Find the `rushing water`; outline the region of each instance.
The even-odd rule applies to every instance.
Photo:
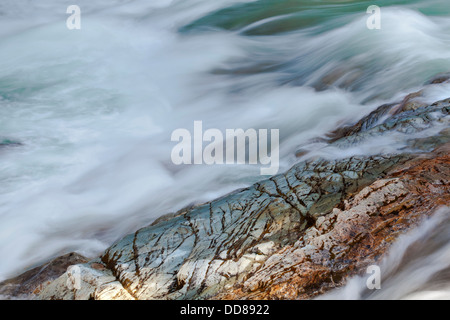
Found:
[[[206,128],[280,128],[281,172],[295,161],[295,152],[312,138],[324,135],[342,122],[355,120],[384,102],[394,100],[418,88],[434,74],[450,70],[450,5],[447,0],[374,1],[262,0],[257,1],[221,0],[39,0],[1,0],[0,5],[0,144],[0,271],[0,280],[62,253],[74,251],[93,257],[125,234],[143,226],[162,214],[174,211],[192,203],[209,200],[260,179],[258,165],[174,166],[171,162],[171,132],[178,128],[192,129],[194,120],[201,120]],[[382,30],[368,30],[366,8],[374,4],[382,7]],[[68,30],[66,8],[73,3],[81,7],[81,30]],[[375,151],[384,150],[391,143],[379,141]]]

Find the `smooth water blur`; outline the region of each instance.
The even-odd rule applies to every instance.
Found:
[[[194,120],[202,120],[205,128],[280,129],[281,171],[293,164],[295,152],[313,138],[323,135],[345,121],[354,121],[377,106],[418,88],[433,74],[450,70],[450,11],[447,1],[322,1],[130,0],[76,1],[81,8],[81,30],[67,30],[65,9],[74,1],[50,1],[3,0],[0,4],[0,140],[18,143],[0,147],[0,276],[7,277],[59,254],[75,250],[90,257],[98,254],[114,241],[163,214],[177,210],[194,202],[207,201],[261,179],[258,166],[174,166],[171,162],[171,132],[179,127],[193,130]],[[382,30],[366,29],[366,9],[369,4],[387,5],[382,10]],[[390,143],[386,140],[375,149],[382,150]]]
[[[317,0],[261,0],[238,3],[215,11],[181,28],[184,33],[193,30],[223,29],[238,31],[248,35],[273,35],[312,27],[315,33],[327,31],[350,22],[357,16],[366,11],[369,6],[376,5],[380,7],[406,7],[426,15],[450,15],[450,8],[447,2],[442,0],[433,0],[427,1],[417,0]]]

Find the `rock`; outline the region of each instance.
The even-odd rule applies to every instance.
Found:
[[[375,116],[367,118],[365,122],[353,130],[351,135],[336,140],[332,145],[342,148],[347,148],[354,145],[360,144],[370,138],[382,136],[390,132],[396,132],[408,135],[420,132],[433,127],[437,124],[449,126],[450,122],[450,100],[446,99],[435,103],[429,106],[425,106],[414,109],[407,109],[397,112],[384,119],[379,121],[375,126],[373,118],[380,119]],[[379,117],[387,111],[384,110],[376,116]]]
[[[12,279],[0,283],[0,295],[12,298],[30,298],[34,295],[38,294],[52,281],[56,279],[66,272],[68,267],[75,264],[86,263],[88,260],[84,257],[75,253],[70,253],[52,260],[44,265],[34,268]]]
[[[423,96],[423,90],[420,90],[420,91],[407,95],[401,103],[397,106],[391,110],[391,114],[396,114],[407,111],[411,110],[415,110],[419,108],[424,107],[427,105],[419,99],[419,98]]]
[[[76,271],[71,273],[69,269],[49,286],[44,288],[40,295],[41,298],[46,296],[50,299],[67,300],[134,300],[133,296],[125,290],[122,284],[114,275],[114,274],[103,265],[100,260],[95,260],[85,264],[78,264],[74,266]],[[50,289],[51,295],[48,294]]]
[[[447,73],[441,73],[433,77],[428,81],[427,80],[426,84],[439,84],[447,82],[450,80],[450,72],[445,72]]]
[[[77,266],[78,286],[72,286],[73,274],[66,272],[42,290],[38,299],[308,299],[342,284],[348,276],[355,274],[381,257],[400,233],[413,227],[425,216],[441,205],[449,205],[449,145],[445,143],[449,132],[445,129],[436,137],[410,139],[409,144],[425,152],[353,157],[338,160],[312,159],[298,163],[288,171],[216,200],[161,217],[151,225],[125,237],[110,247],[100,258]],[[399,104],[382,106],[352,127],[342,131],[331,145],[342,149],[362,143],[368,138],[381,136],[389,132],[405,133],[405,142],[411,133],[416,133],[437,125],[448,126],[450,105],[449,100],[444,100],[428,106],[394,108]],[[414,95],[404,101],[409,102]]]
[[[103,272],[101,276],[96,270],[89,273],[89,268],[84,268],[87,280],[94,274],[105,281],[95,285],[99,286],[111,281],[109,271],[122,285],[121,294],[130,293],[135,299],[186,299],[203,298],[213,295],[226,285],[232,285],[241,281],[260,266],[274,250],[295,243],[304,231],[315,224],[317,217],[329,213],[343,198],[371,181],[401,161],[406,161],[407,157],[395,156],[393,157],[351,158],[346,160],[330,162],[319,160],[300,164],[294,167],[285,174],[276,176],[253,186],[212,202],[198,206],[183,214],[142,229],[118,242],[106,251],[101,260],[108,270]],[[63,279],[44,291],[40,298],[67,298],[68,292],[55,296],[54,285],[59,286],[67,280]],[[343,171],[355,173],[350,177],[334,173]],[[96,288],[92,285],[90,293],[83,293],[84,298],[93,294]],[[122,269],[122,264],[128,264],[128,268]]]
[[[337,129],[327,134],[328,142],[332,143],[338,140],[367,130],[373,127],[378,124],[381,119],[394,107],[399,104],[396,103],[392,104],[386,104],[379,107],[363,118],[355,124],[348,126],[344,126]]]
[[[307,230],[294,245],[288,245],[274,254],[255,272],[238,286],[223,291],[211,298],[218,299],[310,299],[330,289],[343,285],[345,279],[379,260],[396,237],[418,224],[425,217],[441,206],[450,204],[450,162],[448,150],[423,159],[415,159],[404,165],[403,170],[390,172],[384,179],[378,180],[347,200],[343,210],[337,209],[320,219],[312,235]]]
[[[354,66],[351,67],[339,66],[323,76],[313,83],[313,87],[318,91],[322,91],[329,88],[334,86],[339,88],[348,89],[357,85],[358,81],[364,73],[362,68]]]
[[[412,148],[425,151],[431,150],[436,146],[443,145],[450,142],[450,128],[446,128],[439,132],[438,135],[429,137],[413,139],[408,141],[409,146]]]
[[[20,146],[23,145],[19,142],[8,139],[0,139],[0,148],[5,147]]]
[[[327,142],[334,143],[339,140],[346,141],[350,143],[354,142],[361,143],[364,138],[385,132],[394,130],[408,133],[417,132],[428,128],[435,119],[431,116],[434,112],[441,112],[445,115],[449,115],[449,99],[441,100],[429,106],[419,99],[423,96],[423,90],[421,90],[410,94],[405,97],[402,102],[382,105],[360,120],[355,124],[343,126],[327,134]],[[442,117],[438,119],[448,122],[449,120]]]

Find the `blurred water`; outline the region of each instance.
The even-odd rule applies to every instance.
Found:
[[[82,30],[66,29],[66,9],[73,1],[51,1],[2,0],[0,4],[0,138],[22,144],[0,148],[0,279],[10,276],[59,254],[75,250],[87,256],[94,256],[127,233],[143,226],[162,214],[174,211],[194,202],[207,201],[261,179],[258,166],[174,166],[170,160],[172,130],[179,128],[193,129],[193,120],[202,120],[205,128],[280,129],[281,171],[293,164],[295,151],[311,139],[323,135],[344,121],[356,120],[377,106],[418,88],[433,74],[450,70],[450,11],[447,1],[285,1],[127,0],[77,1],[82,13]],[[368,30],[366,8],[372,4],[382,5],[382,30]],[[387,139],[372,152],[382,150],[390,143]]]

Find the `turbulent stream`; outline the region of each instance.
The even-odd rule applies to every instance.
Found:
[[[313,139],[324,135],[343,123],[355,121],[383,103],[397,101],[406,94],[418,89],[433,75],[450,70],[450,3],[446,0],[257,0],[69,0],[1,0],[0,8],[0,281],[63,253],[76,251],[89,257],[99,254],[116,240],[161,216],[191,204],[210,200],[261,179],[259,165],[173,165],[170,157],[172,148],[171,133],[178,128],[193,129],[194,120],[202,120],[204,128],[280,129],[280,173],[295,163],[298,150],[321,151],[325,144]],[[394,137],[387,137],[345,153],[396,152],[403,143]],[[66,25],[68,5],[77,4],[81,10],[81,30],[69,30]],[[381,6],[381,30],[369,30],[366,24],[369,5]],[[427,91],[424,98],[432,102],[450,96],[450,87],[442,86]],[[351,298],[366,297],[356,289],[359,279],[354,279],[354,286],[338,293]],[[437,239],[446,258],[443,263],[449,264],[448,236]],[[407,293],[391,289],[391,297],[405,297]],[[342,152],[326,151],[328,157],[343,157]],[[401,274],[391,279],[394,284],[402,281]],[[431,223],[422,227],[436,231]],[[438,290],[448,295],[449,287]]]

